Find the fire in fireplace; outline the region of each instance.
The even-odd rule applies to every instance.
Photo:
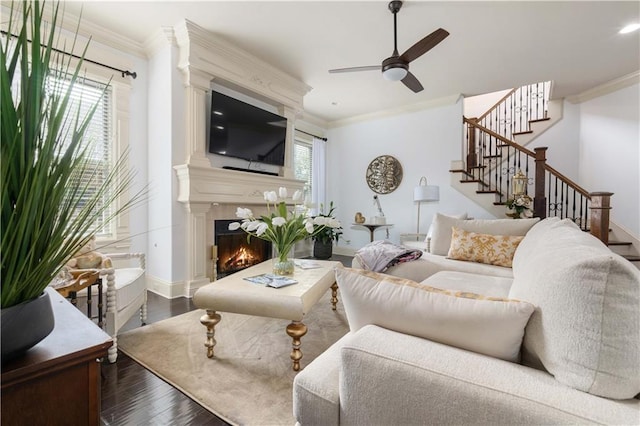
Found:
[[[217,247],[217,278],[221,278],[225,276],[259,263],[271,258],[272,250],[271,243],[261,239],[253,237],[247,242],[247,235],[244,231],[240,229],[232,231],[228,229],[228,225],[236,220],[215,220],[214,225],[214,240]]]

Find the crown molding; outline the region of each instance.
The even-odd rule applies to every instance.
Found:
[[[259,96],[265,101],[275,106],[284,105],[299,110],[303,109],[302,98],[312,88],[300,80],[255,57],[246,51],[235,46],[216,34],[206,30],[191,21],[183,20],[173,28],[180,54],[178,66],[185,74],[185,80],[189,81],[189,75],[196,70],[211,77]]]
[[[328,123],[328,128],[336,128],[351,124],[368,121],[376,120],[388,117],[400,115],[448,105],[455,105],[462,97],[461,93],[440,98],[412,104],[406,105],[399,107],[361,115],[334,121]]]
[[[573,104],[577,104],[599,97],[603,96],[616,91],[636,84],[640,84],[640,70],[639,70],[595,87],[573,96],[567,97],[566,100]]]
[[[151,58],[160,50],[168,46],[176,45],[176,40],[174,32],[173,27],[162,27],[155,32],[155,33],[145,40],[144,47],[145,52],[147,58]]]

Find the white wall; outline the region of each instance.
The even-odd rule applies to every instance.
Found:
[[[640,112],[640,85],[636,84],[631,86],[580,104],[580,146],[579,169],[580,183],[591,191],[608,191],[614,193],[611,200],[612,207],[611,216],[612,221],[624,228],[633,235],[640,236],[640,126],[639,122]]]
[[[425,176],[429,184],[440,185],[440,202],[422,203],[420,231],[425,234],[435,212],[452,213],[466,212],[477,218],[491,218],[489,213],[450,187],[450,161],[460,159],[462,132],[462,101],[452,105],[447,105],[410,113],[382,118],[331,129],[327,133],[327,172],[328,178],[327,201],[333,200],[337,206],[336,213],[344,228],[344,240],[351,240],[350,244],[340,240],[339,249],[358,249],[369,242],[369,233],[365,228],[353,225],[355,212],[361,211],[368,219],[378,211],[373,203],[373,194],[365,180],[365,172],[370,162],[379,155],[391,155],[398,159],[403,168],[404,176],[400,187],[390,194],[378,195],[388,223],[395,224],[390,230],[390,239],[397,243],[401,233],[415,233],[417,224],[417,206],[413,201],[413,188],[418,185],[421,176]],[[376,239],[385,238],[385,230],[376,230]]]
[[[463,103],[463,108],[464,116],[468,118],[477,118],[481,116],[494,106],[499,101],[513,89],[507,89],[500,91],[474,96],[465,97]]]
[[[173,110],[172,103],[171,78],[173,66],[171,58],[171,46],[167,46],[157,51],[154,56],[149,59],[149,71],[148,82],[149,86],[147,103],[148,115],[149,155],[147,159],[149,174],[149,225],[147,263],[147,274],[153,278],[168,282],[173,281],[173,255],[172,204],[175,199],[172,189],[173,180],[172,159],[172,124],[171,115]]]
[[[562,119],[553,126],[537,137],[526,147],[531,150],[537,147],[547,147],[547,164],[560,172],[570,179],[580,184],[579,179],[579,163],[575,160],[579,157],[580,149],[580,110],[579,105],[574,104],[564,101]]]

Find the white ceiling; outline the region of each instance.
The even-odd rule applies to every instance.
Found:
[[[329,74],[328,69],[378,64],[393,52],[393,18],[384,1],[67,1],[66,11],[76,15],[82,5],[83,21],[102,26],[143,46],[160,28],[187,19],[210,31],[310,85],[314,89],[304,98],[305,110],[316,117],[329,122],[459,94],[471,96],[546,80],[554,80],[554,97],[564,97],[577,94],[640,69],[640,32],[622,35],[617,32],[628,23],[640,21],[640,1],[611,2],[607,1],[458,2],[406,1],[398,15],[398,49],[401,53],[421,38],[441,26],[452,34],[440,44],[410,65],[410,70],[423,84],[424,90],[416,95],[399,82],[387,82],[378,71],[343,74]]]

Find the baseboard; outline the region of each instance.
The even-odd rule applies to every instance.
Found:
[[[147,273],[146,277],[147,285],[147,290],[169,299],[186,296],[186,285],[184,281],[173,282],[169,282],[152,276]]]

